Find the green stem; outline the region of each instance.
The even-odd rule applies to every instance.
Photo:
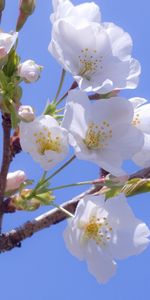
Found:
[[[62,96],[56,103],[56,107],[57,106],[65,99],[68,94],[68,92]]]
[[[85,182],[81,182],[69,184],[55,187],[50,189],[50,191],[57,190],[65,188],[73,187],[78,186],[87,185],[94,184],[94,182],[92,181],[83,181]]]
[[[74,81],[68,91],[56,102],[56,106],[58,106],[67,96],[69,91],[73,89],[75,89],[79,86],[78,85],[76,81]]]
[[[58,205],[54,203],[52,205],[57,208],[63,212],[69,217],[74,217],[74,215],[67,210],[61,206]]]
[[[57,99],[61,91],[63,84],[66,72],[63,68],[62,72],[59,85],[57,91],[56,95],[53,101],[56,102]]]
[[[43,181],[43,183],[45,183],[51,179],[61,171],[73,161],[76,157],[74,154],[69,160],[58,169],[56,171]]]

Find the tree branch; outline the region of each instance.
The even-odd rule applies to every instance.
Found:
[[[10,232],[3,234],[0,235],[0,253],[5,252],[11,250],[16,247],[20,247],[21,246],[21,242],[27,238],[32,236],[35,233],[45,228],[47,228],[62,221],[67,218],[66,214],[58,209],[52,209],[44,214],[32,220],[27,222],[23,225],[20,227],[10,231]],[[98,186],[96,187],[88,190],[69,201],[63,204],[62,207],[69,211],[69,212],[73,214],[79,201],[86,195],[89,194],[93,194],[97,192],[102,188]],[[129,179],[138,178],[150,178],[150,167],[141,170],[131,175]]]
[[[0,235],[0,253],[5,252],[12,249],[16,247],[20,247],[21,245],[21,241],[22,241],[27,238],[32,236],[35,233],[45,228],[47,228],[62,221],[68,217],[65,213],[58,209],[53,209],[36,218],[31,221],[26,222],[25,224],[20,227],[10,231],[9,233],[3,234]],[[96,189],[91,189],[81,194],[69,201],[63,204],[62,207],[69,211],[70,213],[74,213],[74,212],[79,201],[79,200],[87,194],[92,193],[96,191]]]
[[[1,169],[0,174],[0,205],[2,205],[4,197],[4,195],[6,184],[6,179],[9,168],[10,163],[11,159],[10,141],[11,129],[11,124],[10,115],[5,113],[2,117],[3,121],[2,120],[3,134],[3,141],[4,139],[3,148],[3,153]],[[0,211],[0,231],[1,233],[2,221],[3,213],[4,212]]]

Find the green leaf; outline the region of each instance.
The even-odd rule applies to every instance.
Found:
[[[11,50],[13,51],[10,51],[8,58],[8,60],[3,69],[4,73],[9,77],[13,76],[14,72],[15,73],[20,62],[20,58],[16,53],[14,49]]]

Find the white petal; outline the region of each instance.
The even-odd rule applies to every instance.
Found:
[[[142,148],[138,153],[133,156],[132,160],[138,165],[142,167],[146,168],[150,166],[150,135],[146,134],[144,134],[144,144]]]
[[[90,245],[86,251],[86,258],[89,272],[96,278],[99,283],[106,283],[111,277],[115,275],[116,269],[116,264],[112,259],[111,257],[110,257],[101,250],[96,244],[91,242]]]
[[[87,129],[87,125],[86,118],[88,118],[89,105],[89,101],[88,96],[84,93],[80,91],[70,91],[68,94],[68,96],[66,102],[66,106],[64,116],[64,118],[62,122],[62,127],[63,127],[70,130],[70,132],[77,132],[81,135],[80,136],[84,138],[85,137],[85,133]]]
[[[146,248],[149,242],[147,238],[149,236],[150,232],[147,226],[135,217],[131,209],[127,203],[126,197],[122,194],[107,200],[105,208],[109,213],[108,217],[108,221],[113,229],[112,233],[113,235],[113,239],[109,245],[111,253],[114,258],[123,259],[129,256],[138,254]]]
[[[134,59],[131,58],[130,61],[130,69],[129,74],[127,78],[127,81],[126,88],[133,89],[137,87],[139,82],[139,76],[141,73],[141,68],[140,64],[138,60]]]
[[[74,7],[73,11],[72,9],[72,14],[73,12],[76,17],[78,22],[78,18],[84,18],[89,22],[95,22],[100,23],[101,19],[100,8],[96,5],[97,4],[93,2],[87,3],[88,2],[84,3],[83,3]]]
[[[123,31],[123,29],[116,25],[112,23],[104,23],[105,28],[109,37],[111,41],[112,47],[113,55],[118,57],[122,60],[125,60],[129,58],[131,53],[132,47],[132,40],[129,34],[128,33]]]
[[[135,109],[142,105],[143,104],[144,104],[148,101],[144,98],[136,97],[132,98],[129,99],[129,100],[132,104],[134,108]]]
[[[112,97],[109,99],[102,99],[99,101],[94,101],[91,105],[91,115],[92,115],[95,122],[99,124],[100,120],[109,122],[109,124],[117,125],[120,126],[120,123],[127,123],[132,121],[133,117],[133,108],[129,101],[126,101],[126,99],[119,97]]]
[[[78,259],[83,260],[84,258],[84,249],[81,245],[80,243],[81,239],[81,230],[79,230],[76,226],[74,227],[72,223],[71,224],[72,220],[69,220],[69,222],[68,226],[65,230],[63,234],[64,240],[67,248],[71,254],[77,257]]]
[[[133,126],[129,124],[120,124],[118,128],[117,126],[112,127],[113,134],[112,135],[112,140],[110,140],[108,148],[113,151],[119,152],[122,158],[122,160],[125,159],[129,159],[133,157],[133,155],[140,151],[142,149],[144,142],[144,136],[142,132]]]
[[[150,103],[143,105],[139,107],[135,110],[135,119],[137,115],[138,117],[139,123],[136,124],[136,127],[143,131],[145,133],[150,134]]]

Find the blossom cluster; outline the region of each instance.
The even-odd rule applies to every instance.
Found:
[[[64,73],[69,71],[75,84],[67,93],[65,104],[65,108],[56,108],[65,97],[57,101],[57,96],[52,102],[48,103],[44,113],[40,116],[36,117],[34,109],[28,105],[22,107],[20,102],[16,104],[17,116],[16,121],[19,126],[20,143],[23,151],[28,152],[37,163],[46,171],[50,170],[67,157],[71,145],[77,159],[90,161],[119,179],[126,174],[122,167],[125,160],[129,159],[139,166],[144,167],[150,166],[150,106],[146,99],[138,97],[127,99],[119,95],[120,91],[126,89],[134,89],[138,86],[141,69],[139,61],[132,57],[132,39],[128,33],[114,23],[103,22],[100,9],[94,2],[85,3],[74,6],[70,0],[52,0],[53,12],[50,16],[52,27],[51,39],[48,48],[50,53],[62,67]],[[116,273],[116,259],[123,259],[141,253],[149,244],[150,231],[145,223],[135,217],[127,202],[126,196],[122,193],[108,199],[102,192],[97,195],[88,195],[82,198],[79,202],[74,215],[69,219],[67,228],[64,233],[64,239],[70,252],[81,260],[86,260],[89,270],[96,278],[98,282],[105,283]],[[15,82],[33,83],[40,78],[42,67],[29,59],[24,62],[19,62],[14,71]],[[17,199],[21,196],[24,202],[26,193],[29,201],[27,207],[37,199],[30,199],[30,190],[23,191],[22,186],[26,181],[26,174],[20,170],[13,173],[8,173],[5,192],[21,191]],[[0,32],[0,65],[5,65],[13,48],[14,49],[17,42],[18,32],[8,34]],[[47,203],[38,194],[38,208],[41,200],[48,205],[54,198],[46,185],[46,190],[40,189],[40,184],[37,186],[44,198],[50,192],[50,197]],[[4,107],[5,98],[0,105]],[[63,116],[58,114],[64,110]],[[18,202],[21,208],[25,207]]]
[[[82,4],[75,6],[69,1],[53,1],[53,7],[54,11],[50,17],[52,24],[52,37],[48,48],[50,52],[66,71],[71,73],[78,85],[78,89],[69,91],[66,101],[64,116],[62,122],[58,124],[51,118],[51,123],[47,116],[39,117],[29,124],[21,121],[21,143],[23,150],[30,153],[35,160],[39,162],[46,171],[53,167],[67,155],[68,143],[74,148],[75,154],[78,159],[87,160],[96,164],[115,176],[121,176],[125,174],[122,165],[124,160],[131,159],[139,166],[147,166],[150,164],[149,137],[149,120],[144,113],[149,114],[149,104],[142,105],[144,100],[140,98],[126,99],[116,94],[119,90],[130,88],[132,89],[137,87],[141,70],[140,63],[131,56],[132,52],[132,40],[129,34],[115,24],[102,22],[101,12],[99,8],[94,2]],[[100,100],[95,101],[89,100],[89,92],[100,95]],[[61,134],[54,134],[52,129],[47,129],[54,126]],[[24,67],[19,67],[20,73],[26,70],[27,63]],[[29,137],[32,143],[26,142]],[[32,81],[31,76],[25,76]],[[64,137],[64,129],[67,131]],[[33,130],[29,130],[32,126]],[[30,65],[27,69],[30,70]]]

